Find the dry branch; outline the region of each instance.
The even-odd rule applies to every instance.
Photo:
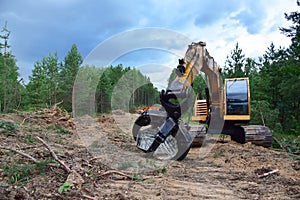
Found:
[[[34,145],[17,148],[20,150],[22,150],[33,149],[38,148],[43,146],[43,144],[38,144],[40,145]]]
[[[11,151],[21,155],[24,157],[28,158],[30,160],[35,163],[37,163],[37,159],[36,159],[28,154],[25,153],[21,151],[17,150],[13,148],[5,147],[0,145],[0,148],[3,149]]]
[[[82,197],[86,198],[84,199],[97,200],[97,198],[92,197],[85,194],[82,194]]]
[[[0,149],[3,149],[11,151],[21,155],[26,158],[27,158],[31,161],[35,163],[35,164],[38,163],[38,160],[35,158],[31,156],[30,155],[16,149],[2,146],[0,144]],[[47,165],[51,167],[58,167],[58,166],[52,163],[48,163]],[[33,148],[39,147],[37,146],[30,146]]]
[[[262,178],[270,175],[279,171],[279,169],[276,169],[271,171],[258,176],[258,178]]]
[[[107,171],[103,173],[100,174],[100,176],[104,176],[112,174],[116,174],[124,177],[129,179],[133,179],[133,177],[129,175],[119,171],[114,170],[110,170],[108,171]]]
[[[25,117],[22,122],[19,126],[22,127],[26,120],[32,118],[30,117]]]
[[[36,138],[48,149],[51,155],[68,173],[72,170],[63,162],[63,161],[59,159],[52,149],[44,140],[37,136]]]

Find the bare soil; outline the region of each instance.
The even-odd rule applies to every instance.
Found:
[[[1,121],[8,121],[18,125],[16,131],[10,131],[0,130],[0,146],[10,148],[34,157],[40,163],[45,163],[41,166],[35,163],[27,157],[8,149],[0,148],[0,199],[175,199],[300,199],[300,163],[299,158],[277,150],[247,144],[243,145],[230,141],[230,138],[221,139],[212,137],[208,139],[203,147],[192,148],[186,159],[180,162],[152,160],[136,149],[131,134],[132,123],[137,116],[126,113],[118,112],[93,118],[85,116],[71,120],[66,113],[56,108],[34,113],[21,113],[4,115],[0,116]],[[68,171],[54,159],[49,150],[37,140],[36,136],[40,137],[49,145],[60,160],[72,170]],[[71,184],[63,187],[66,181]]]

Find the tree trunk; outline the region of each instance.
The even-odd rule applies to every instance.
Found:
[[[7,70],[6,67],[6,43],[7,43],[5,39],[4,55],[4,65],[3,80],[3,93],[4,91],[3,100],[3,113],[6,113],[7,111],[7,107],[6,103],[7,104],[6,102],[7,101],[6,97],[7,99],[6,94],[7,94],[6,87],[7,84],[6,79]]]

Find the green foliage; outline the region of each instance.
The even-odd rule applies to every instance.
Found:
[[[270,127],[275,127],[275,126],[278,121],[278,117],[279,113],[278,109],[272,109],[270,103],[264,100],[253,100],[251,103],[251,124],[258,124],[267,125]]]
[[[8,121],[0,120],[0,134],[3,133],[13,133],[15,134],[18,127],[15,123]]]
[[[167,173],[167,168],[162,168],[160,172],[160,173],[165,174]]]
[[[83,62],[82,57],[77,48],[76,44],[73,44],[70,51],[69,51],[67,55],[64,59],[64,63],[61,68],[61,71],[59,72],[58,89],[58,99],[63,102],[62,105],[67,111],[71,112],[72,110],[72,91],[76,76],[80,66]]]
[[[132,179],[135,180],[139,181],[140,182],[144,180],[141,174],[139,173],[134,173]]]
[[[58,59],[57,53],[53,54],[46,56],[40,61],[36,62],[32,71],[32,76],[28,77],[30,81],[26,87],[27,93],[29,96],[27,104],[30,104],[36,108],[51,106],[57,103],[57,92],[59,73],[61,65]]]
[[[33,135],[29,134],[25,134],[24,137],[24,142],[28,144],[37,144],[38,143],[36,139],[35,139]]]
[[[51,106],[60,101],[62,101],[62,105],[67,111],[71,111],[72,107],[72,90],[73,86],[79,67],[82,62],[82,58],[77,49],[76,45],[74,44],[68,54],[65,58],[63,63],[59,61],[57,53],[46,56],[40,61],[37,61],[34,65],[34,69],[32,70],[32,74],[29,78],[29,82],[26,86],[26,91],[24,91],[24,104],[26,109],[33,107],[37,108]]]
[[[228,55],[227,57],[224,70],[225,73],[227,78],[235,78],[244,77],[245,75],[244,69],[245,60],[245,56],[242,52],[242,50],[238,45],[238,43],[236,43],[235,50],[234,48],[231,52],[230,58]]]
[[[63,126],[57,125],[51,125],[47,127],[47,129],[52,130],[53,130],[58,134],[64,135],[65,134],[72,134],[72,131],[69,130],[62,127]]]
[[[34,166],[30,164],[26,164],[22,165],[17,163],[13,163],[12,165],[6,165],[2,167],[2,169],[5,174],[8,178],[10,183],[14,184],[20,181],[22,182],[27,181],[29,180],[30,176],[31,175],[34,168]]]
[[[292,115],[291,122],[292,126],[290,130],[291,133],[295,136],[300,136],[300,124],[298,120],[293,116]]]
[[[11,164],[4,165],[2,168],[2,169],[4,173],[8,178],[10,183],[13,184],[17,183],[21,183],[29,181],[31,177],[37,174],[43,174],[45,173],[45,169],[49,163],[53,163],[54,161],[50,159],[51,160],[45,160],[39,161],[35,164],[26,164],[28,163],[22,164],[18,162],[18,161]]]
[[[11,51],[10,50],[9,40],[10,32],[7,28],[7,22],[2,28],[0,38],[1,39],[0,44],[0,100],[0,112],[6,113],[18,108],[20,101],[20,81],[18,81],[18,68],[16,64],[16,60]]]
[[[169,88],[171,84],[175,79],[177,75],[176,72],[176,68],[174,68],[171,73],[168,79],[168,86]]]
[[[205,91],[205,87],[207,87],[207,85],[205,81],[203,76],[202,75],[198,75],[194,81],[192,87],[193,87],[193,91],[196,97],[197,95],[198,99],[204,99],[206,98]]]
[[[272,144],[273,147],[275,148],[279,148],[289,153],[299,155],[300,153],[300,139],[295,136],[296,135],[290,134],[289,134],[281,132],[273,132],[273,135],[274,141]]]
[[[123,162],[119,164],[118,169],[121,170],[125,170],[129,168],[134,168],[141,167],[138,163],[134,162]]]
[[[70,182],[67,181],[65,182],[59,187],[58,192],[61,193],[66,193],[71,189],[71,185]]]
[[[219,136],[220,142],[224,143],[226,138],[229,136],[225,134],[220,134]]]
[[[114,67],[112,66],[103,69],[97,88],[96,93],[97,111],[101,113],[102,112],[109,112],[113,109],[118,109],[135,111],[137,106],[144,105],[152,105],[158,102],[159,97],[159,93],[150,81],[150,79],[142,74],[138,69],[128,67],[124,69],[122,65],[118,65]]]
[[[79,69],[74,85],[74,89],[79,95],[75,95],[73,101],[74,99],[74,104],[76,105],[75,112],[76,110],[75,116],[78,116],[86,114],[95,114],[96,109],[94,105],[96,99],[95,94],[97,88],[97,84],[100,78],[102,73],[103,73],[103,69],[99,68],[97,68],[94,66],[84,66]],[[74,109],[73,112],[74,114]]]
[[[221,156],[225,153],[225,150],[223,149],[219,149],[214,153],[213,157],[216,158],[220,157]]]
[[[45,175],[45,170],[50,163],[59,165],[59,164],[56,160],[52,159],[47,159],[43,160],[38,160],[34,167],[35,170],[38,174]]]

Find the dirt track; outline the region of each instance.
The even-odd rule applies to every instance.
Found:
[[[226,138],[224,142],[216,138],[209,140],[202,150],[209,147],[210,143],[215,143],[212,149],[204,158],[199,148],[192,148],[186,159],[181,162],[169,162],[153,161],[145,157],[143,153],[136,150],[130,131],[130,123],[120,126],[120,123],[134,120],[135,115],[114,115],[119,119],[113,119],[112,115],[103,115],[98,119],[94,119],[87,116],[75,120],[76,128],[72,134],[57,134],[41,121],[29,120],[20,127],[16,136],[2,135],[0,144],[16,148],[16,143],[21,147],[30,146],[24,142],[25,135],[42,136],[55,150],[59,158],[65,161],[71,169],[77,171],[83,179],[83,183],[70,189],[67,193],[58,193],[58,188],[67,180],[67,175],[63,169],[49,167],[45,169],[46,176],[33,171],[28,182],[9,183],[7,174],[1,169],[0,190],[0,199],[142,199],[300,199],[300,162],[286,153],[247,144],[243,145],[237,144]],[[0,149],[1,166],[12,164],[17,160],[23,164],[29,162],[19,155]],[[50,158],[49,153],[44,148],[38,147],[34,149],[23,150],[39,159]],[[2,116],[0,119],[11,120],[22,123],[24,116]],[[277,169],[277,172],[264,176],[263,174]]]

